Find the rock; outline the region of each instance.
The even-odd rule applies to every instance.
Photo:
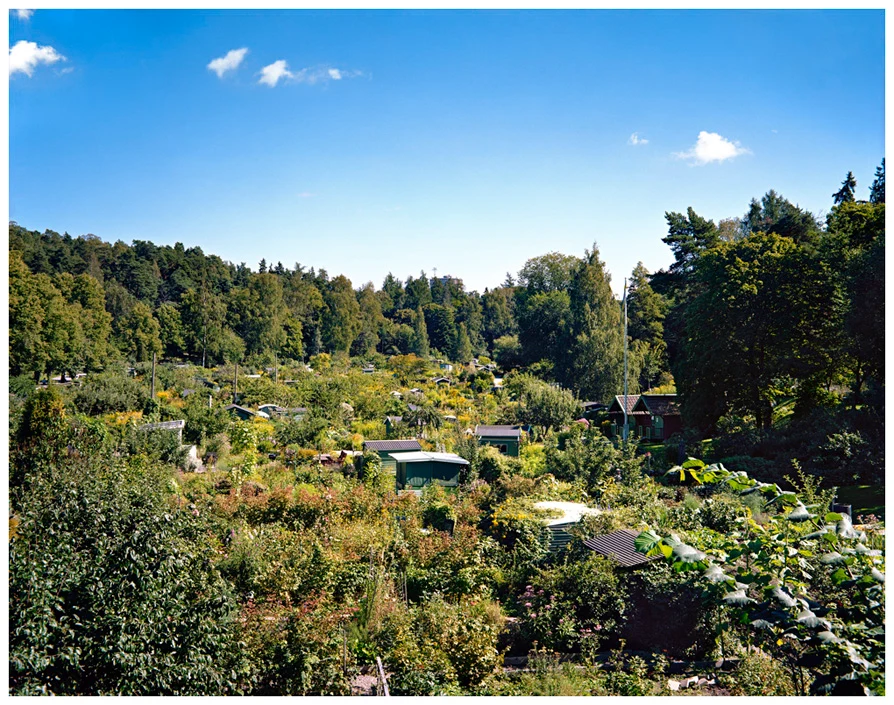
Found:
[[[681,683],[678,681],[670,679],[668,682],[668,688],[672,691],[679,691],[681,688]]]

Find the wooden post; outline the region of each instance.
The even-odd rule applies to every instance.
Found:
[[[154,406],[156,397],[155,391],[156,389],[156,354],[157,353],[153,352],[152,360],[151,383],[151,398]]]
[[[381,683],[382,690],[385,697],[390,697],[389,691],[382,663],[381,658],[377,656],[376,659],[377,666],[379,678]]]
[[[237,389],[238,365],[239,363],[234,363],[234,368],[233,391],[233,404],[238,404]]]

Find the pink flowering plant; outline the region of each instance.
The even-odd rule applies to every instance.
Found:
[[[597,555],[585,560],[538,571],[517,599],[518,612],[522,620],[522,631],[528,642],[537,642],[547,648],[563,651],[597,650],[613,639],[625,607],[625,593],[611,564]]]

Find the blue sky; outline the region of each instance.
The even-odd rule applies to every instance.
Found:
[[[884,14],[875,11],[492,11],[37,11],[26,18],[10,11],[10,218],[29,228],[95,234],[106,240],[180,242],[255,268],[262,257],[291,267],[296,262],[380,286],[387,271],[403,278],[423,270],[462,277],[468,290],[497,286],[528,259],[554,250],[579,256],[596,242],[617,291],[639,260],[653,271],[670,263],[664,212],[690,207],[712,219],[743,215],[749,201],[772,188],[812,212],[825,212],[848,169],[854,171],[862,199],[884,154]]]

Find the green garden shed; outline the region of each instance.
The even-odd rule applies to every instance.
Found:
[[[469,461],[451,453],[417,452],[395,452],[390,454],[396,463],[396,490],[419,490],[427,485],[436,484],[446,487],[456,487],[459,483],[459,474],[463,467],[469,465]]]
[[[519,451],[521,435],[521,427],[516,425],[478,425],[475,430],[475,434],[478,440],[478,445],[491,445],[496,447],[502,454],[515,457],[519,456]]]
[[[421,451],[422,447],[416,439],[394,439],[392,440],[379,440],[365,441],[363,445],[364,451],[376,452],[379,456],[382,468],[396,473],[396,463],[390,454],[394,452],[404,452]]]

